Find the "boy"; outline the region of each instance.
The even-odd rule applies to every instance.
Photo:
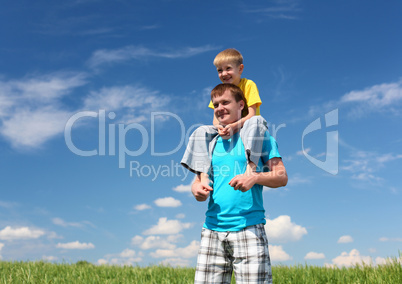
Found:
[[[181,162],[183,166],[196,173],[200,173],[200,179],[203,184],[209,185],[210,181],[209,179],[211,158],[213,147],[211,142],[217,133],[224,139],[229,139],[233,134],[238,132],[242,127],[246,128],[248,135],[243,135],[250,141],[243,141],[249,162],[247,165],[246,172],[251,172],[255,170],[255,165],[260,153],[264,134],[267,129],[267,122],[260,116],[260,109],[261,101],[256,84],[252,81],[241,77],[244,67],[243,62],[243,58],[240,52],[231,48],[220,52],[215,58],[213,62],[217,69],[219,78],[224,84],[232,84],[236,85],[243,91],[247,104],[248,114],[237,121],[223,127],[214,114],[213,123],[214,127],[206,126],[199,127],[191,136],[185,153]],[[209,107],[213,109],[214,106],[211,100]]]
[[[238,86],[243,92],[247,102],[249,114],[238,122],[234,123],[225,127],[222,127],[214,115],[213,124],[218,130],[219,135],[223,137],[227,136],[232,131],[233,133],[243,126],[245,121],[256,115],[260,115],[260,109],[261,101],[256,84],[253,81],[240,77],[244,69],[243,58],[240,52],[233,48],[227,49],[219,53],[215,58],[213,63],[217,69],[219,78],[224,83],[230,83]],[[215,109],[211,100],[209,107]]]

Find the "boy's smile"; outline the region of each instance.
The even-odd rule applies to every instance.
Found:
[[[223,63],[217,66],[218,75],[222,83],[230,83],[236,85],[240,83],[241,79],[241,75],[243,71],[244,65],[242,64],[238,65],[231,63]]]

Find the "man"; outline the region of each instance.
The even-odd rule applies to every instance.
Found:
[[[245,137],[241,131],[236,133],[231,133],[230,137],[222,137],[218,136],[212,153],[212,162],[210,176],[213,186],[202,182],[199,173],[192,185],[192,192],[197,201],[206,201],[210,196],[206,218],[202,231],[200,250],[198,256],[195,283],[230,283],[233,270],[235,274],[236,283],[272,283],[272,277],[270,259],[268,249],[268,241],[264,230],[265,218],[265,211],[263,206],[262,191],[263,186],[274,188],[287,185],[287,174],[278,151],[276,141],[266,131],[264,139],[260,161],[252,171],[243,172],[247,166],[248,158],[243,144]],[[247,113],[243,111],[248,108],[242,92],[237,86],[230,84],[220,84],[212,90],[211,95],[215,117],[223,127],[237,121]]]

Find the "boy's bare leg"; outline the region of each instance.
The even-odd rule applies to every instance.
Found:
[[[249,161],[246,168],[245,174],[251,174],[256,171],[256,166],[253,162]]]
[[[200,175],[200,179],[201,183],[209,186],[210,181],[209,176],[209,175],[205,173],[201,173]]]

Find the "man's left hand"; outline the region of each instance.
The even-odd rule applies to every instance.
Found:
[[[239,190],[243,192],[245,192],[249,190],[253,187],[255,183],[256,173],[246,173],[244,174],[238,175],[233,178],[229,183],[229,185],[233,187],[235,190]]]

